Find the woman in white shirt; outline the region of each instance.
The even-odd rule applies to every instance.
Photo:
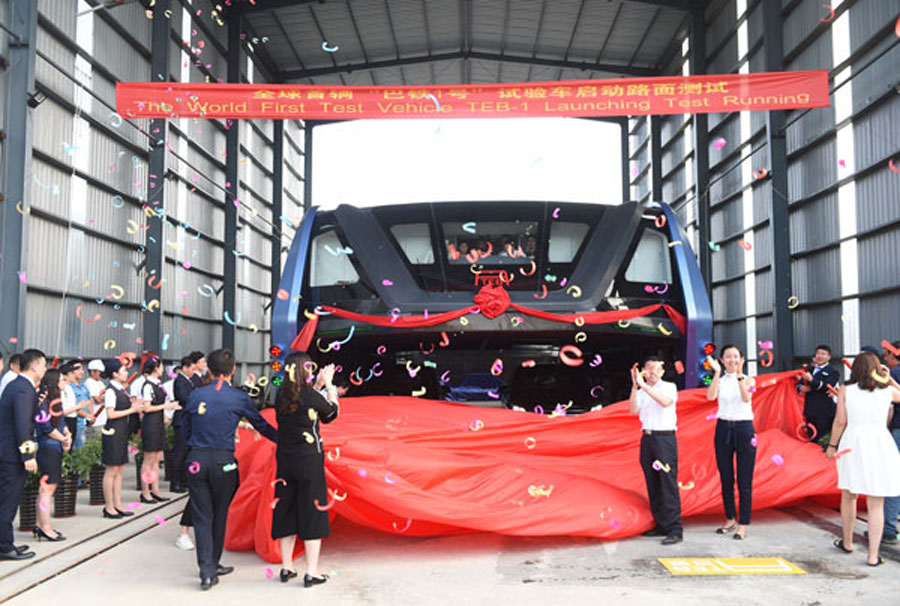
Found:
[[[740,540],[746,538],[751,517],[752,499],[752,483],[757,449],[753,422],[752,397],[753,379],[743,374],[744,356],[736,345],[728,344],[722,350],[722,365],[711,356],[706,358],[714,372],[707,394],[708,401],[718,400],[717,422],[714,441],[717,466],[719,471],[723,504],[726,519],[724,525],[715,531],[719,534],[726,534],[734,531],[733,539]],[[734,497],[735,471],[735,457],[737,462],[737,482],[739,494],[740,516],[737,521]],[[725,373],[721,376],[723,364]]]

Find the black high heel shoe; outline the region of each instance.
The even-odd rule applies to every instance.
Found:
[[[280,569],[280,582],[285,583],[291,579],[297,576],[297,572],[284,569]]]
[[[157,502],[165,502],[170,500],[170,498],[160,496],[155,494],[151,492],[151,497]]]
[[[103,517],[109,519],[119,519],[124,517],[124,516],[118,513],[114,514],[109,513],[104,507],[103,512]]]
[[[38,527],[33,527],[33,533],[34,537],[41,541],[45,539],[51,542],[55,542],[62,541],[67,538],[58,532],[56,537],[51,537],[40,528]]]
[[[121,517],[126,517],[133,516],[135,512],[131,511],[124,511],[120,510],[116,507],[115,510],[119,515]]]
[[[159,501],[156,501],[153,497],[151,492],[151,498],[147,499],[141,494],[139,497],[140,502],[146,504],[155,504]]]
[[[308,574],[304,574],[304,587],[308,588],[325,583],[330,578],[326,575],[322,575],[318,577],[312,576]]]

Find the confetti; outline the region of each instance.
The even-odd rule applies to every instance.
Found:
[[[427,389],[424,385],[419,389],[415,390],[411,392],[411,395],[415,397],[420,397],[426,394],[427,393]]]
[[[156,515],[155,518],[156,522],[161,526],[165,525],[166,523],[166,519],[159,515]]]
[[[687,482],[689,483],[683,484],[683,483],[679,481],[678,484],[680,489],[685,490],[690,490],[694,488],[696,484],[692,481]]]
[[[129,445],[128,450],[129,454],[136,454],[140,451],[139,450],[136,446],[132,445]]]
[[[845,449],[835,454],[834,459],[836,460],[843,456],[852,452],[852,449]]]
[[[397,480],[393,477],[393,473],[389,471],[385,473],[384,478],[385,482],[389,483],[390,484],[396,484]]]
[[[597,385],[593,387],[592,387],[589,393],[591,397],[596,399],[600,396],[596,395],[595,396],[595,391],[599,389],[601,391],[605,391],[605,388],[601,385]]]
[[[662,471],[668,474],[671,470],[671,466],[669,464],[665,464],[659,461],[660,460],[655,460],[652,464],[652,468],[657,471]]]
[[[799,306],[799,300],[797,296],[792,295],[788,298],[787,303],[788,309],[792,310]]]
[[[198,406],[198,415],[202,415],[206,413],[206,404],[205,402],[201,402]]]
[[[528,488],[528,494],[533,497],[536,498],[543,496],[549,498],[551,494],[554,487],[553,485],[550,485],[549,489],[542,484],[540,485],[530,485]]]
[[[263,570],[266,579],[271,579],[274,577],[274,573],[272,569],[269,567],[264,567]]]
[[[90,320],[85,320],[87,319],[82,318],[82,306],[78,305],[76,308],[76,317],[81,320],[85,323],[94,323],[98,321],[102,318],[102,315],[98,313]]]
[[[758,436],[754,435],[751,439],[750,442],[751,446],[756,447],[758,446],[758,441],[759,443]]]
[[[395,531],[400,532],[402,533],[407,531],[410,527],[412,523],[412,519],[408,518],[404,527],[399,529],[396,521],[392,522],[392,525]]]
[[[280,500],[280,498],[275,498],[270,504],[270,508],[274,510]]]
[[[827,4],[821,5],[829,12],[828,16],[818,19],[823,23],[829,23],[834,19],[835,13],[834,9],[831,5]]]
[[[655,218],[654,223],[657,228],[661,229],[666,226],[667,220],[666,215],[660,214]]]
[[[331,53],[337,52],[339,50],[339,46],[330,47],[327,41],[323,41],[321,47],[323,51]]]
[[[324,512],[330,509],[335,505],[336,501],[331,501],[333,502],[325,504],[324,506],[320,505],[318,499],[314,499],[313,503],[317,510]]]
[[[552,217],[555,219],[558,219],[559,217],[560,211],[560,207],[556,207],[552,213]]]
[[[725,147],[727,143],[726,139],[721,137],[717,138],[713,141],[713,147],[716,149],[721,149]]]
[[[766,368],[771,367],[773,364],[774,359],[773,358],[772,350],[760,350],[759,354],[760,360],[760,365]],[[765,356],[766,360],[762,360]]]
[[[472,234],[476,234],[476,227],[477,227],[475,222],[468,222],[461,225],[462,231]]]
[[[388,287],[393,286],[393,282],[389,279],[383,279],[382,282],[383,286],[384,286]]]
[[[532,276],[536,271],[537,267],[535,261],[532,260],[530,263],[531,268],[529,272],[527,272],[523,271],[523,268],[519,268],[519,270],[520,274],[526,277]]]
[[[711,241],[708,244],[710,249],[715,252],[721,250],[721,246]]]
[[[676,371],[676,373],[680,375],[684,374],[685,370],[683,362],[677,359],[674,363],[674,367]]]
[[[440,104],[437,99],[433,94],[429,94],[425,97],[431,99],[434,103],[436,107],[437,112],[441,112],[442,110]]]
[[[237,469],[237,464],[236,462],[232,462],[223,466],[222,469],[224,472],[228,472],[233,471]]]
[[[477,431],[481,430],[484,426],[484,423],[480,420],[476,419],[470,423],[469,428],[473,431]]]
[[[566,290],[566,294],[571,294],[573,298],[579,298],[583,295],[582,290],[579,286],[575,285],[570,285]]]
[[[774,454],[771,458],[773,462],[776,466],[782,466],[785,462],[783,458],[780,454]]]
[[[525,447],[528,449],[533,449],[536,447],[537,443],[536,439],[530,436],[525,438],[524,443]]]
[[[35,423],[45,423],[51,420],[51,416],[48,412],[44,410],[40,410],[38,414],[34,417]]]
[[[593,361],[590,364],[591,367],[597,367],[601,365],[602,365],[603,361],[602,356],[599,354],[595,354]]]
[[[671,335],[674,332],[670,330],[667,330],[662,322],[659,322],[657,327],[660,333],[667,336]]]
[[[769,173],[767,169],[761,168],[762,169],[754,170],[752,174],[755,180],[762,180],[767,177]]]
[[[671,248],[673,248],[678,245],[682,245],[682,241],[680,240],[675,240],[677,241],[670,242],[668,243],[668,247]]]
[[[238,325],[241,321],[241,311],[237,312],[237,319],[232,319],[228,310],[224,311],[224,320],[231,325],[234,326]]]
[[[900,173],[900,168],[896,167],[894,163],[893,158],[891,158],[888,163],[889,171],[890,169],[893,173],[894,172]],[[900,18],[898,18],[898,28],[900,28]],[[900,33],[897,33],[898,37],[900,37]]]
[[[900,350],[893,346],[890,342],[886,340],[882,340],[881,344],[884,349],[889,352],[896,357],[900,357]]]
[[[571,367],[577,367],[582,365],[584,361],[582,358],[583,354],[582,350],[576,346],[568,344],[561,347],[558,355],[562,363]]]
[[[200,472],[201,468],[201,466],[199,462],[198,461],[194,461],[189,465],[188,470],[191,474],[195,475]]]
[[[497,357],[493,363],[490,370],[491,374],[495,376],[500,376],[503,372],[503,363],[501,359]]]
[[[738,245],[746,251],[750,251],[753,248],[751,243],[745,240],[739,240]]]
[[[115,428],[105,428],[101,429],[101,435],[111,436],[115,434],[116,432]]]
[[[716,413],[712,413],[712,414],[706,416],[706,419],[707,421],[716,419],[717,418],[717,414]]]
[[[544,299],[547,297],[548,291],[546,284],[542,284],[541,286],[541,290],[542,294],[538,295],[537,293],[533,293],[533,297],[537,299]]]
[[[770,350],[773,349],[773,343],[770,339],[765,341],[758,341],[758,345],[760,349],[766,350]]]

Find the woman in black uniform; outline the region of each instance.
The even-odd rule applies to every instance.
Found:
[[[293,567],[293,550],[297,536],[304,541],[307,565],[303,586],[308,587],[326,582],[328,576],[316,574],[322,538],[330,536],[329,515],[327,510],[328,496],[326,484],[322,443],[319,433],[319,421],[329,423],[338,416],[338,402],[336,389],[333,385],[334,365],[330,364],[320,371],[318,379],[325,387],[328,400],[312,387],[313,369],[309,355],[296,351],[285,359],[285,381],[276,398],[276,417],[278,425],[278,440],[276,452],[277,476],[280,480],[276,485],[275,494],[278,499],[273,514],[272,539],[280,539],[283,567],[280,573],[281,582],[286,582],[297,574]]]
[[[59,370],[50,370],[45,373],[39,387],[39,392],[42,396],[35,425],[38,447],[36,457],[42,480],[39,487],[37,509],[37,522],[33,530],[34,537],[40,540],[59,541],[65,540],[65,536],[52,528],[50,520],[50,503],[61,476],[63,452],[70,450],[72,443],[72,436],[65,423],[61,423],[62,407],[60,395],[66,384],[65,380]]]
[[[141,479],[142,493],[139,500],[143,503],[157,503],[170,500],[159,495],[159,468],[166,442],[163,410],[177,410],[181,408],[176,402],[166,402],[167,395],[160,385],[160,378],[164,369],[162,362],[158,357],[150,357],[145,361],[142,371],[145,380],[141,390],[142,398],[144,402],[141,426],[141,435],[143,451],[143,462],[141,470]]]
[[[105,426],[102,430],[102,461],[105,466],[103,485],[104,501],[103,518],[116,519],[133,515],[133,511],[123,511],[121,502],[122,478],[125,465],[128,461],[129,415],[140,413],[141,404],[127,394],[123,385],[128,376],[128,370],[117,358],[106,361],[104,374],[110,380],[103,395],[107,419]]]

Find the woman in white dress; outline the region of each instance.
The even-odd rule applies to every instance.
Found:
[[[836,414],[825,456],[833,460],[837,454],[838,487],[842,490],[841,508],[842,538],[834,541],[834,546],[847,553],[853,552],[853,532],[858,494],[866,495],[869,520],[868,525],[868,566],[877,566],[885,562],[878,553],[884,524],[884,497],[900,495],[900,474],[895,473],[900,467],[900,454],[887,427],[892,412],[892,403],[900,403],[900,391],[891,385],[888,369],[882,365],[874,354],[865,352],[857,356],[852,367],[850,380],[840,389]]]

